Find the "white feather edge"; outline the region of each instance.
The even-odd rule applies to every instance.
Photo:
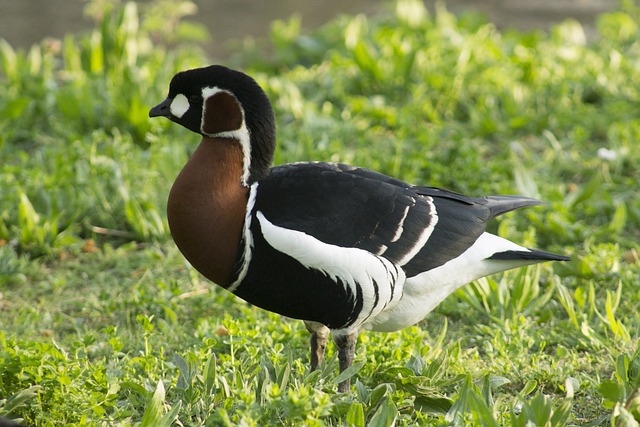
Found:
[[[402,299],[392,308],[385,311],[365,324],[363,328],[375,331],[388,332],[399,330],[419,322],[443,300],[449,295],[466,284],[483,277],[506,270],[540,262],[542,260],[493,260],[488,258],[497,253],[507,251],[528,251],[530,250],[498,236],[484,232],[472,246],[459,256],[438,267],[411,277],[407,278]]]
[[[415,243],[413,247],[398,261],[398,265],[403,266],[413,259],[426,244],[427,243],[437,224],[439,219],[436,208],[431,197],[426,197],[425,199],[429,206],[430,207],[431,221],[428,226],[423,229],[418,239]]]

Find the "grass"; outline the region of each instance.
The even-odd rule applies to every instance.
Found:
[[[598,17],[598,37],[588,42],[579,24],[569,20],[547,32],[500,32],[478,15],[454,16],[441,7],[431,16],[418,1],[400,0],[382,18],[342,17],[307,35],[297,19],[274,23],[269,44],[244,42],[241,55],[229,61],[254,75],[273,99],[279,127],[276,163],[303,160],[341,161],[369,167],[414,183],[441,186],[473,195],[515,193],[542,198],[548,205],[503,216],[491,230],[521,243],[571,255],[572,261],[532,267],[482,279],[451,296],[420,324],[392,334],[361,334],[350,395],[336,394],[337,362],[331,347],[326,367],[308,373],[307,335],[301,323],[256,309],[208,283],[187,265],[169,238],[164,206],[170,185],[198,139],[176,126],[146,119],[148,108],[162,98],[175,71],[210,63],[197,45],[206,32],[182,18],[194,10],[188,1],[175,8],[160,0],[143,6],[93,1],[86,6],[97,22],[91,33],[46,41],[24,52],[0,42],[0,269],[0,414],[40,426],[129,425],[268,425],[637,426],[640,421],[640,255],[639,94],[640,10],[627,1],[615,12]],[[170,33],[158,24],[171,22]]]

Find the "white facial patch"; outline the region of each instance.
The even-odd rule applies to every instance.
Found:
[[[170,106],[170,111],[175,117],[180,118],[187,112],[190,106],[188,100],[186,96],[182,94],[177,94],[174,98]]]

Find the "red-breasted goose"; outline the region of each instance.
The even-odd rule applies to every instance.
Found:
[[[469,197],[437,188],[415,186],[376,172],[343,164],[306,162],[271,167],[275,144],[275,119],[269,100],[257,83],[245,74],[219,65],[179,72],[171,81],[167,99],[150,110],[150,117],[163,116],[202,136],[200,144],[173,184],[168,201],[168,219],[173,239],[188,261],[207,278],[255,306],[304,321],[311,334],[311,370],[322,363],[330,329],[337,347],[341,372],[353,363],[357,334],[362,330],[395,331],[419,322],[448,295],[473,280],[508,269],[546,261],[569,259],[563,256],[526,248],[484,231],[487,222],[495,216],[521,207],[539,205],[537,200],[515,196]],[[341,392],[349,391],[349,380],[338,385]]]

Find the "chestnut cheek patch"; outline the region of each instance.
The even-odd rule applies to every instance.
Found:
[[[238,130],[242,127],[243,121],[243,113],[238,100],[232,94],[225,92],[219,92],[207,98],[204,103],[204,110],[202,126],[202,130],[204,134],[211,135]]]

